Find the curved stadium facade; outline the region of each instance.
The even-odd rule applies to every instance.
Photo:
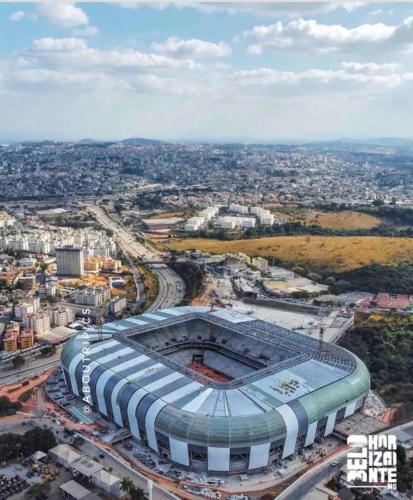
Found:
[[[331,433],[336,423],[352,414],[362,405],[370,385],[369,374],[365,366],[356,356],[341,348],[274,325],[227,309],[213,310],[207,307],[178,307],[158,311],[104,325],[103,333],[108,340],[90,345],[86,351],[80,334],[65,344],[62,356],[63,373],[68,387],[76,396],[83,397],[82,374],[90,376],[89,388],[94,409],[120,427],[129,429],[133,437],[144,442],[161,456],[193,470],[223,473],[258,472],[271,463],[275,463]]]

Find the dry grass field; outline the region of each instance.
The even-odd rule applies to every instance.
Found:
[[[181,211],[175,211],[171,212],[166,212],[154,213],[147,217],[143,217],[146,219],[164,219],[178,217],[183,217],[185,216],[185,212]]]
[[[392,264],[411,260],[413,249],[413,239],[405,238],[379,237],[337,237],[315,236],[281,236],[247,240],[221,241],[209,239],[179,239],[164,243],[167,247],[178,250],[196,249],[213,253],[236,252],[244,252],[251,256],[273,256],[288,264],[299,264],[307,266],[311,269],[322,271],[333,271],[337,272],[349,270],[373,263]]]
[[[79,278],[70,278],[59,280],[59,283],[65,286],[104,286],[108,284],[108,279],[104,276],[93,274],[87,274]]]
[[[352,211],[328,212],[309,211],[304,219],[307,224],[315,224],[327,229],[338,230],[369,229],[378,226],[381,222],[379,218],[363,213]]]

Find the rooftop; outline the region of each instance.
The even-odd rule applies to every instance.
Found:
[[[70,464],[74,462],[82,456],[73,449],[70,445],[66,444],[60,444],[55,447],[49,450],[49,453],[52,453],[57,456],[66,461]]]
[[[82,475],[88,477],[90,477],[97,472],[103,469],[102,465],[96,461],[87,457],[83,457],[71,464],[72,469],[76,471]]]
[[[273,389],[274,383],[280,387],[288,380],[294,380],[294,388],[277,391],[282,396],[297,396],[310,387],[314,390],[327,381],[332,382],[341,378],[351,371],[355,365],[353,358],[344,351],[324,342],[321,349],[318,341],[286,329],[228,309],[221,309],[214,311],[204,307],[187,307],[147,313],[137,319],[129,318],[137,325],[115,334],[113,338],[183,374],[207,385],[222,389],[228,389],[244,386],[249,382],[270,383]],[[214,381],[188,368],[188,358],[182,354],[188,349],[193,353],[197,348],[228,376],[227,382]]]
[[[122,372],[122,377],[134,387],[143,387],[165,403],[187,411],[203,415],[218,416],[254,415],[265,413],[286,403],[291,403],[322,388],[333,394],[340,389],[333,384],[339,382],[343,391],[350,391],[351,385],[344,379],[361,368],[356,358],[347,351],[332,344],[322,343],[315,339],[228,309],[212,310],[208,307],[198,306],[187,306],[161,310],[105,324],[102,333],[113,338],[101,344],[91,356],[110,373]],[[75,336],[65,348],[72,358],[77,349]],[[93,328],[88,332],[93,337]],[[99,354],[103,349],[107,354]]]
[[[89,490],[73,480],[70,480],[60,486],[60,489],[71,497],[77,499],[77,500],[81,500],[85,498],[90,498],[91,493],[90,490]]]

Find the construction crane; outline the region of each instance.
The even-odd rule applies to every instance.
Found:
[[[324,337],[324,327],[320,322],[319,337],[319,348],[320,352],[323,351]]]
[[[105,318],[106,308],[107,310],[107,305],[110,300],[110,295],[109,298],[105,299],[101,305],[99,309],[99,313],[97,318],[96,323],[98,327],[98,340],[99,342],[103,341],[103,326]]]
[[[209,303],[210,311],[211,312],[213,312],[219,310],[219,309],[216,304],[217,303],[211,302]]]
[[[321,353],[323,350],[324,343],[325,325],[326,314],[321,311],[317,314],[320,319],[319,328],[319,349]]]

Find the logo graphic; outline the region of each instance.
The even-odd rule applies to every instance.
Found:
[[[351,449],[347,455],[347,481],[355,484],[350,488],[383,488],[393,490],[397,490],[397,441],[396,436],[392,435],[379,434],[377,435],[349,435],[346,442]]]

